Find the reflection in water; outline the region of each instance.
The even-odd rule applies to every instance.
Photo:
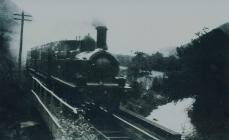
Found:
[[[148,119],[152,121],[154,121],[174,131],[181,133],[183,133],[183,135],[186,135],[194,131],[194,127],[191,123],[191,121],[189,117],[188,116],[188,111],[191,107],[192,109],[192,104],[194,103],[195,99],[191,98],[186,98],[182,100],[175,103],[176,102],[171,102],[164,105],[158,107],[158,109],[152,111],[149,116],[145,117]]]

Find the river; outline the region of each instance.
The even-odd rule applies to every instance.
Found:
[[[183,135],[187,135],[193,132],[195,128],[192,124],[191,121],[191,120],[188,116],[188,110],[192,108],[192,104],[194,103],[195,99],[191,98],[184,98],[184,99],[177,102],[174,102],[174,101],[161,106],[158,106],[158,108],[152,111],[149,116],[146,117],[147,119],[162,125],[174,131],[182,134]]]

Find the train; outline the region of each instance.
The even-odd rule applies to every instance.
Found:
[[[114,111],[118,109],[120,103],[125,97],[126,93],[129,88],[126,83],[126,78],[119,76],[119,63],[115,56],[110,53],[108,49],[106,41],[107,31],[107,27],[103,26],[96,26],[97,34],[97,42],[88,34],[83,39],[69,40],[64,40],[52,42],[42,45],[31,48],[27,53],[26,65],[26,69],[31,73],[36,74],[37,77],[40,77],[48,87],[52,89],[55,85],[55,89],[59,89],[63,85],[71,86],[71,90],[57,90],[63,97],[67,97],[72,102],[87,102],[95,104],[104,108],[110,110]]]

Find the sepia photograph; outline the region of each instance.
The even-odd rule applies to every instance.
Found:
[[[171,1],[160,0],[0,0],[0,140],[229,140],[229,14],[229,1],[225,0],[175,0]]]

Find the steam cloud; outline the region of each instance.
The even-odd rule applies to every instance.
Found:
[[[94,19],[92,22],[92,26],[96,28],[96,27],[101,26],[106,26],[103,22],[97,19]]]
[[[12,43],[14,40],[16,34],[17,36],[16,28],[18,24],[13,20],[13,14],[19,11],[19,10],[15,4],[8,0],[0,0],[0,61],[0,83],[4,83],[9,81],[12,80],[13,76],[13,71],[15,67],[16,62],[14,58],[17,57],[13,55],[12,50],[15,47],[12,47]]]

